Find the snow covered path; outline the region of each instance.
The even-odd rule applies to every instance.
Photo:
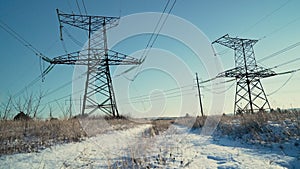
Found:
[[[268,168],[297,168],[300,164],[300,146],[288,146],[283,150],[277,146],[271,147],[259,147],[251,145],[239,143],[228,138],[213,138],[209,136],[200,135],[197,131],[191,132],[186,128],[177,126],[173,126],[168,130],[166,134],[150,138],[143,137],[145,131],[151,125],[141,125],[128,130],[115,131],[90,138],[82,142],[55,146],[44,150],[39,153],[18,154],[3,156],[0,157],[0,168],[109,168],[138,168],[142,167],[157,168],[188,168],[192,169],[207,168]]]
[[[135,128],[127,130],[117,131],[113,131],[109,133],[96,136],[88,139],[82,142],[59,145],[44,150],[39,153],[33,153],[21,154],[9,155],[0,157],[0,168],[18,168],[22,169],[27,168],[29,169],[50,168],[106,168],[110,165],[111,161],[118,157],[122,155],[127,155],[127,148],[133,144],[137,141],[137,139],[141,138],[144,131],[152,125],[140,125]]]

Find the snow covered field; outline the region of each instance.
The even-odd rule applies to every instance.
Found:
[[[157,145],[149,151],[157,157],[151,159],[150,165],[152,168],[155,166],[163,168],[217,168],[226,168],[300,168],[300,147],[286,145],[286,149],[284,151],[276,146],[272,147],[264,147],[246,144],[241,143],[225,137],[213,138],[210,136],[199,135],[200,131],[191,132],[185,128],[176,126],[172,134],[156,138],[155,145]],[[157,160],[157,158],[166,158],[162,160]]]
[[[200,135],[198,130],[191,132],[186,128],[178,126],[172,125],[168,132],[159,136],[151,137],[145,137],[145,131],[152,126],[149,125],[139,125],[136,127],[128,130],[114,131],[88,138],[82,142],[59,145],[43,150],[38,153],[32,153],[0,156],[1,168],[148,168],[211,168],[299,168],[300,164],[300,146],[285,144],[283,149],[276,146],[264,147],[256,145],[243,144],[226,137],[213,137]]]

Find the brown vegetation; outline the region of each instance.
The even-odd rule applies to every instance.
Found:
[[[47,147],[60,143],[65,143],[73,141],[79,141],[87,134],[82,130],[78,120],[63,120],[41,121],[33,121],[35,120],[27,121],[18,121],[4,120],[0,122],[0,154],[9,154],[23,152],[36,152]]]
[[[252,143],[267,144],[284,142],[293,139],[300,139],[300,112],[295,110],[291,110],[289,111],[273,111],[268,113],[266,112],[261,112],[254,114],[246,114],[235,116],[230,116],[224,115],[220,117],[220,120],[215,131],[215,134],[220,135],[226,135],[233,138],[240,139]],[[194,124],[192,128],[193,129],[201,128],[206,122],[204,117],[198,117]],[[187,124],[188,127],[191,124]]]
[[[165,120],[157,119],[159,120],[154,120],[151,122],[152,126],[149,130],[150,131],[145,131],[145,135],[148,135],[152,137],[156,135],[158,135],[163,132],[167,130],[170,126],[171,125],[174,123],[174,120]]]
[[[135,127],[138,124],[125,118],[117,118],[119,119],[105,117],[99,116],[101,117],[85,117],[87,118],[80,117],[74,118],[67,120],[60,120],[56,118],[51,118],[45,121],[43,120],[0,120],[0,155],[7,154],[20,153],[33,152],[37,152],[48,147],[58,144],[81,141],[85,139],[85,137],[95,136],[96,134],[100,134],[112,130],[122,130]]]

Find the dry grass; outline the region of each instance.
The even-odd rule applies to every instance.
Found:
[[[24,152],[36,152],[47,147],[60,143],[66,143],[76,141],[80,141],[86,134],[82,129],[78,120],[76,118],[71,120],[63,120],[41,121],[40,120],[34,121],[33,120],[27,121],[0,121],[0,141],[1,145],[0,150],[0,154],[8,154]]]
[[[124,118],[119,119],[99,117],[93,117],[91,118],[75,118],[67,120],[50,120],[46,121],[42,120],[17,121],[9,120],[4,120],[0,121],[0,155],[8,154],[37,152],[41,150],[54,145],[59,144],[82,141],[86,137],[93,136],[106,132],[110,130],[122,130],[134,127],[136,124],[135,122],[128,120]]]
[[[286,110],[284,111],[273,111],[268,113],[266,112],[260,112],[253,114],[245,114],[236,116],[228,115],[217,116],[203,117],[200,116],[196,117],[184,117],[176,119],[175,124],[184,126],[192,130],[197,129],[201,129],[204,125],[208,128],[213,128],[217,125],[214,135],[226,135],[230,137],[238,139],[242,139],[247,142],[265,144],[277,143],[281,143],[293,139],[300,139],[300,111],[292,110],[288,111]]]
[[[160,134],[161,133],[162,133],[168,129],[174,122],[174,120],[154,120],[151,122],[152,126],[152,127],[145,131],[145,136],[149,136],[152,137]]]
[[[161,134],[170,128],[172,124],[176,123],[177,118],[169,118],[167,119],[159,119],[151,120],[151,122],[152,126],[144,131],[143,136],[141,143],[136,145],[131,149],[129,150],[129,154],[123,157],[112,162],[108,167],[109,168],[120,168],[124,169],[131,168],[160,168],[168,163],[174,163],[175,158],[176,157],[171,154],[166,152],[162,152],[161,148],[157,155],[151,156],[152,155],[148,156],[150,154],[144,153],[148,151],[146,150],[151,150],[153,145],[155,141],[156,140],[151,137],[155,137]]]
[[[255,143],[263,144],[280,143],[293,139],[300,139],[300,111],[287,111],[285,112],[260,113],[254,114],[246,114],[242,116],[223,116],[218,126],[217,131],[223,135],[227,135],[234,138],[241,139],[248,142]]]

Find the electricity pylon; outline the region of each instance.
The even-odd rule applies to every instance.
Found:
[[[274,71],[262,67],[257,65],[256,61],[253,47],[257,42],[259,40],[246,39],[229,37],[229,35],[227,34],[213,42],[212,44],[217,43],[227,47],[233,49],[235,54],[235,68],[228,70],[217,75],[217,77],[232,77],[236,79],[236,90],[235,99],[234,114],[253,113],[256,111],[267,109],[270,109],[270,105],[267,98],[260,80],[259,79],[277,75]]]
[[[119,117],[111,76],[110,71],[110,65],[133,65],[142,63],[139,60],[112,50],[109,50],[107,44],[107,39],[106,30],[117,25],[118,17],[93,16],[85,15],[66,14],[62,13],[57,8],[57,13],[60,26],[60,34],[62,39],[62,33],[63,23],[87,31],[88,33],[88,41],[87,48],[79,51],[56,57],[51,60],[45,60],[53,64],[78,65],[83,65],[87,66],[86,80],[85,84],[83,102],[81,111],[82,115],[86,114],[90,114],[97,110],[99,110],[110,116]],[[97,34],[93,38],[92,34],[97,31]]]

